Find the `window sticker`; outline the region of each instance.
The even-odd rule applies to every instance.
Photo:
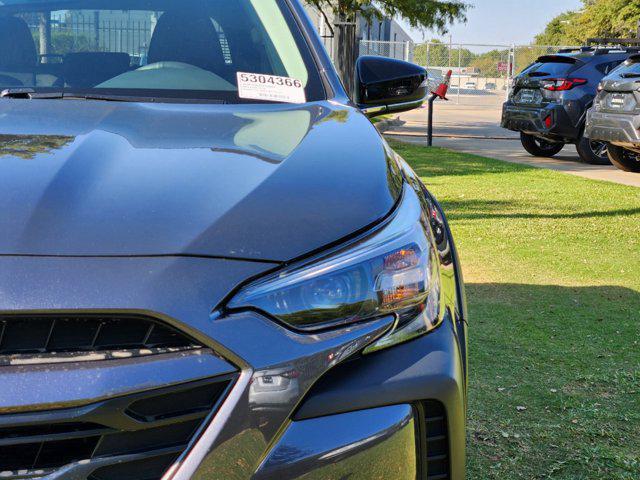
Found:
[[[252,73],[237,72],[238,94],[240,98],[247,99],[274,101],[299,104],[307,102],[304,87],[301,81],[294,78]]]

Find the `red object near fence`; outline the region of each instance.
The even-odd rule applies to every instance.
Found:
[[[451,80],[452,70],[449,70],[440,84],[432,93],[443,100],[447,100],[446,95]]]

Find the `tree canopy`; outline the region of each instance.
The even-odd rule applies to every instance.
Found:
[[[401,16],[414,28],[434,29],[442,33],[446,32],[446,27],[455,21],[465,21],[468,5],[459,0],[324,0],[307,0],[322,12],[331,12],[342,18],[351,18],[356,14],[360,14],[366,17],[376,16],[380,13],[386,16],[392,17]]]
[[[640,17],[640,0],[583,0],[584,8],[579,11],[564,13],[554,18],[547,26],[545,30],[536,37],[535,43],[539,45],[580,45],[585,43],[588,38],[597,37],[636,37],[638,21]]]

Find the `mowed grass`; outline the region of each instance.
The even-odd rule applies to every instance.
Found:
[[[462,261],[467,288],[470,316],[470,379],[468,461],[469,479],[640,479],[640,189],[584,179],[560,173],[432,148],[394,144],[394,149],[408,161],[443,205],[450,221]]]

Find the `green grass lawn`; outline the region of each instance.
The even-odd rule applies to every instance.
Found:
[[[463,264],[470,310],[470,386],[468,459],[469,479],[640,479],[640,189],[584,179],[560,173],[432,148],[394,144],[395,150],[407,160],[442,203],[450,221]]]

